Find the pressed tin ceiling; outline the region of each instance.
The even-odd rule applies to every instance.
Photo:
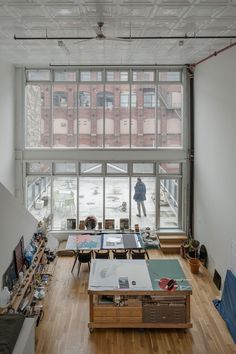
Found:
[[[225,47],[236,42],[236,0],[227,1],[219,0],[150,0],[146,1],[134,0],[72,0],[68,1],[54,0],[7,0],[0,0],[0,59],[18,65],[34,66],[63,65],[89,65],[178,64],[195,63]],[[136,39],[124,41],[105,39],[100,40],[95,39],[97,22],[104,22],[102,30],[106,37],[172,37],[167,39]],[[90,40],[78,40],[77,37],[95,37]],[[15,40],[13,36],[26,39]],[[32,37],[43,40],[28,40]],[[56,39],[42,39],[52,37]]]

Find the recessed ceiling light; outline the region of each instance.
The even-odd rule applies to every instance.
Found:
[[[66,15],[71,14],[71,10],[65,9],[61,9],[57,12],[61,15]]]

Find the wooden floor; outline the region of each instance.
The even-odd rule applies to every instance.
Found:
[[[164,354],[199,354],[236,353],[236,348],[224,322],[212,304],[212,300],[220,296],[218,291],[208,275],[207,271],[202,266],[198,275],[191,275],[187,262],[178,256],[163,256],[161,251],[149,250],[150,258],[179,258],[186,275],[191,281],[193,292],[191,299],[191,316],[193,328],[188,330],[162,329],[146,329],[142,331],[138,329],[96,329],[90,334],[88,327],[88,299],[87,290],[89,273],[86,263],[81,266],[80,276],[78,279],[75,268],[73,276],[71,269],[74,259],[70,257],[59,257],[44,303],[44,317],[36,330],[36,354],[151,354],[155,353]]]

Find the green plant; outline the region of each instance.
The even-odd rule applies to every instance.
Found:
[[[188,239],[183,244],[185,251],[186,255],[188,253],[189,256],[193,258],[197,258],[198,256],[198,251],[200,244],[201,243],[197,240],[193,239],[192,235],[190,235]]]

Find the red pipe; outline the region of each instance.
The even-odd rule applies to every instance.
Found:
[[[216,56],[220,53],[236,45],[236,42],[235,42],[231,44],[217,51],[216,51],[212,54],[201,60],[194,64],[192,64],[191,63],[190,68],[192,67],[194,68],[201,63],[209,59],[214,56]]]

